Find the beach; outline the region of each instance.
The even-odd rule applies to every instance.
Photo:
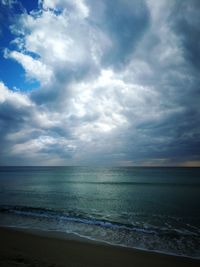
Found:
[[[62,267],[60,266],[77,267],[113,266],[134,266],[138,267],[149,266],[160,266],[167,267],[180,266],[184,267],[189,266],[199,266],[200,262],[199,260],[191,259],[183,257],[172,256],[163,254],[143,251],[121,247],[113,246],[105,244],[92,242],[82,239],[74,239],[69,236],[70,238],[48,234],[48,232],[30,232],[23,230],[1,227],[0,230],[1,241],[0,258],[0,267],[28,266],[32,267],[37,266]]]

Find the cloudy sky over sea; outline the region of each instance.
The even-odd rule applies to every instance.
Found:
[[[0,165],[94,165],[145,166],[200,166],[200,6],[200,0],[50,0],[38,1],[0,0]]]

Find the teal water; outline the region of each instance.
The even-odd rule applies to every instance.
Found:
[[[200,200],[200,168],[194,168],[109,168],[69,167],[0,167],[0,224],[3,225],[34,229],[72,233],[89,238],[114,244],[173,254],[200,258],[200,214],[199,210]]]

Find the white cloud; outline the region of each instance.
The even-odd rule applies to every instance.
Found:
[[[6,102],[8,102],[10,103],[17,108],[21,108],[27,107],[27,108],[33,105],[30,100],[26,95],[19,92],[14,92],[10,90],[5,86],[3,82],[0,81],[0,104],[2,104]]]
[[[35,14],[23,14],[19,20],[18,24],[12,27],[12,32],[19,36],[13,41],[21,52],[16,51],[12,51],[5,53],[6,55],[16,59],[22,65],[29,76],[39,80],[44,87],[51,82],[53,88],[52,82],[56,87],[60,77],[71,77],[78,76],[87,71],[91,73],[95,70],[98,72],[100,65],[101,58],[105,50],[111,46],[111,42],[110,37],[105,34],[100,28],[95,25],[90,24],[86,19],[79,16],[71,16],[71,13],[64,9],[60,14],[56,14],[50,9],[46,9],[36,15]],[[44,2],[44,7],[55,8],[58,4],[65,8],[69,3],[84,10],[86,7],[83,1],[77,1],[48,1]],[[35,53],[40,58],[36,59],[31,56],[31,53]],[[75,13],[79,12],[76,8]]]
[[[52,72],[50,68],[49,68],[43,63],[39,60],[33,59],[31,56],[23,54],[23,53],[15,51],[11,51],[11,52],[6,53],[6,56],[14,59],[20,63],[24,68],[26,70],[26,74],[28,78],[32,78],[36,79],[41,82],[42,85],[49,84],[50,81],[52,76]]]
[[[50,8],[51,9],[55,9],[62,8],[70,9],[70,10],[70,11],[74,11],[75,14],[80,16],[80,17],[84,18],[88,17],[89,13],[89,8],[86,4],[84,0],[45,0],[41,3],[43,3],[43,8],[46,9]],[[71,10],[73,7],[74,10]]]

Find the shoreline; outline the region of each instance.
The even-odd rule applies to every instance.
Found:
[[[173,253],[164,252],[159,250],[153,250],[136,247],[133,247],[120,244],[115,244],[113,243],[100,240],[90,237],[85,236],[75,233],[70,233],[54,230],[43,230],[35,228],[29,228],[14,226],[4,226],[0,225],[0,229],[3,228],[12,229],[18,231],[35,235],[40,236],[49,237],[64,240],[70,241],[71,240],[81,242],[94,244],[119,248],[129,249],[143,252],[152,253],[175,257],[198,260],[200,261],[200,256],[198,257],[194,257],[185,255],[181,255]]]
[[[50,231],[44,231],[11,227],[0,227],[1,245],[0,260],[0,264],[2,267],[23,266],[55,266],[86,266],[90,267],[101,266],[136,266],[140,267],[147,266],[161,266],[165,267],[172,266],[186,266],[199,266],[200,260],[188,257],[165,254],[158,252],[148,251],[120,246],[88,239],[74,234],[63,234],[62,232]]]

